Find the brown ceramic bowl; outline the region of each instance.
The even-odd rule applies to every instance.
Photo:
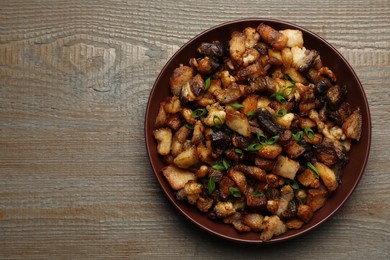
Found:
[[[370,149],[371,135],[371,122],[368,104],[363,88],[357,76],[351,67],[338,51],[322,38],[306,29],[291,23],[270,19],[244,19],[221,24],[203,32],[189,41],[176,52],[163,68],[156,80],[150,94],[145,117],[145,132],[146,146],[149,158],[154,174],[168,198],[173,204],[184,216],[203,229],[218,236],[229,240],[255,244],[281,242],[305,234],[330,218],[347,200],[357,186],[365,169]],[[262,21],[278,30],[290,28],[302,30],[304,37],[304,46],[309,49],[315,49],[319,51],[324,65],[329,67],[336,74],[338,83],[347,85],[348,91],[348,101],[353,109],[359,106],[362,114],[362,134],[359,142],[354,142],[349,154],[350,161],[345,169],[341,185],[330,197],[324,206],[315,213],[311,221],[298,230],[291,230],[266,242],[259,241],[259,233],[239,233],[230,225],[211,220],[207,216],[185,202],[176,201],[173,191],[160,171],[165,166],[161,157],[157,154],[155,141],[152,134],[153,126],[159,107],[159,103],[170,95],[169,78],[175,68],[182,64],[188,65],[189,59],[195,56],[197,47],[203,42],[210,42],[214,40],[225,41],[229,39],[232,32],[236,30],[242,30],[248,26],[257,27]]]

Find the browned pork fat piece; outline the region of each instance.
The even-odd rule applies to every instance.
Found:
[[[246,38],[244,34],[240,32],[236,31],[234,32],[233,32],[231,36],[231,40],[229,42],[230,50],[229,48],[231,58],[238,64],[240,65],[244,62],[243,61],[242,59],[246,49],[245,46],[245,42]]]
[[[201,74],[210,74],[217,70],[220,66],[220,65],[215,59],[208,57],[203,57],[205,58],[201,58],[195,59],[197,58],[191,58],[190,61],[190,65],[197,69],[197,71]]]
[[[192,78],[194,73],[194,69],[192,67],[186,66],[179,66],[174,70],[169,82],[172,94],[176,96],[179,96],[182,90],[182,86],[186,83],[188,83]]]
[[[339,107],[345,100],[347,93],[347,89],[345,85],[335,85],[328,89],[326,96],[328,100],[328,103],[331,109],[335,110],[339,108]]]
[[[255,166],[250,166],[242,164],[238,164],[232,167],[232,168],[239,171],[243,172],[244,174],[248,176],[264,182],[266,179],[266,174],[265,170]]]
[[[359,141],[361,134],[362,118],[361,113],[359,108],[357,108],[345,121],[342,126],[343,131],[347,137]]]
[[[288,37],[270,26],[267,25],[263,23],[261,23],[257,28],[257,30],[260,35],[262,40],[271,45],[271,47],[275,50],[280,50],[284,49],[287,45]]]

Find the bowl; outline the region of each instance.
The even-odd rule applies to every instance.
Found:
[[[316,34],[300,26],[288,22],[272,19],[244,19],[228,22],[218,25],[201,33],[186,43],[173,55],[162,69],[152,88],[146,109],[144,130],[147,152],[154,175],[172,204],[187,218],[196,225],[210,233],[228,240],[253,244],[275,243],[298,237],[312,230],[330,218],[349,198],[357,186],[365,169],[369,154],[371,139],[371,122],[368,102],[363,88],[355,72],[342,55],[330,44]],[[336,75],[338,84],[343,84],[347,85],[348,95],[347,100],[350,104],[353,111],[356,107],[360,107],[362,118],[362,133],[359,142],[353,142],[352,148],[349,154],[350,160],[344,171],[341,185],[330,197],[322,208],[316,211],[311,221],[298,230],[289,230],[285,233],[265,242],[259,239],[259,233],[252,232],[246,233],[240,233],[231,226],[217,221],[210,220],[205,214],[198,211],[196,207],[191,206],[186,202],[176,200],[174,192],[160,171],[165,165],[161,157],[156,151],[157,144],[153,136],[154,122],[158,112],[160,102],[166,99],[170,94],[169,79],[174,69],[181,64],[188,65],[189,59],[196,56],[196,49],[203,42],[211,42],[215,40],[224,41],[228,40],[232,32],[237,30],[241,31],[248,26],[257,27],[260,23],[264,23],[278,30],[287,29],[298,29],[302,31],[304,39],[304,46],[308,49],[318,50],[324,65],[329,67]]]

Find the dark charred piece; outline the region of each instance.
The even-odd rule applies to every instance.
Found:
[[[247,194],[246,195],[246,203],[248,207],[255,211],[261,211],[259,212],[266,211],[267,207],[267,197],[265,196],[257,196],[257,195],[253,193],[249,193]]]
[[[223,56],[225,56],[224,47],[219,41],[214,41],[211,43],[202,43],[198,49],[197,50],[199,53],[205,56],[213,57],[214,58],[219,58]]]
[[[222,153],[224,151],[229,147],[231,140],[231,139],[229,135],[222,131],[216,131],[211,134],[211,141],[212,149],[218,153]]]
[[[328,100],[329,107],[333,110],[334,110],[338,109],[340,105],[344,102],[347,94],[347,89],[345,85],[335,85],[330,88],[329,89],[326,95],[326,96]]]
[[[320,144],[313,145],[313,147],[314,153],[318,160],[325,164],[325,165],[330,166],[334,165],[338,160],[337,154],[334,148],[330,146],[325,145],[324,143],[320,143]]]
[[[284,127],[283,127],[276,122],[272,114],[265,109],[264,108],[260,108],[255,111],[255,116],[257,119],[262,130],[271,136],[271,137],[279,134],[283,132],[284,131]]]

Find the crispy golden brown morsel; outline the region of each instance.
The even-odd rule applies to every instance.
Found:
[[[170,114],[166,120],[166,125],[173,130],[176,131],[182,126],[182,122],[181,119],[178,114]]]
[[[242,59],[246,49],[245,47],[245,43],[246,39],[245,34],[244,34],[240,32],[236,31],[232,33],[231,38],[229,42],[229,46],[230,46],[229,50],[230,52],[230,56],[234,61],[235,62],[240,65],[244,62],[243,61]]]
[[[287,36],[278,31],[271,27],[265,24],[261,23],[257,28],[258,33],[259,33],[262,40],[271,45],[271,47],[275,50],[281,50],[286,47],[287,47],[287,43],[288,39]]]
[[[197,201],[200,197],[200,195],[202,191],[202,185],[194,180],[190,180],[185,184],[183,189],[184,193],[184,195],[189,203],[189,204],[194,205],[198,202]]]
[[[282,152],[283,150],[282,146],[276,143],[275,144],[263,145],[257,152],[258,155],[263,158],[270,159],[274,159],[279,156]]]
[[[229,177],[225,175],[221,178],[220,184],[219,182],[219,187],[220,195],[223,201],[229,198],[230,194],[230,193],[229,189],[235,186],[235,182]]]
[[[290,219],[286,221],[286,225],[288,229],[299,229],[303,226],[305,222],[297,218],[292,218],[294,219]]]
[[[218,90],[215,91],[214,94],[216,98],[219,103],[224,104],[230,103],[235,101],[241,97],[241,93],[240,89],[237,84],[232,84],[230,87]]]
[[[194,67],[200,74],[210,74],[217,70],[221,65],[214,59],[209,57],[203,57],[205,58],[201,58],[195,59],[197,58],[191,58],[190,61],[190,65]]]
[[[197,164],[199,160],[199,159],[195,145],[192,145],[187,149],[177,155],[174,159],[174,164],[180,168],[186,169]]]
[[[157,152],[161,155],[167,155],[169,154],[171,150],[172,140],[172,133],[171,129],[167,128],[160,128],[153,131],[153,134],[158,143],[157,146]]]
[[[320,186],[320,181],[316,177],[312,170],[308,169],[305,170],[297,175],[297,179],[303,186],[313,188],[319,188]]]
[[[160,128],[166,125],[167,114],[164,108],[165,104],[164,102],[161,102],[159,106],[159,110],[157,116],[155,120],[154,127],[156,128]]]
[[[245,82],[249,79],[253,79],[258,77],[261,76],[265,76],[267,73],[259,62],[256,62],[252,64],[245,67],[243,67],[237,71],[236,78],[237,78],[237,82]]]
[[[205,88],[205,83],[201,75],[199,74],[197,74],[191,79],[190,84],[191,90],[197,98],[202,92],[203,94],[203,92]]]
[[[286,30],[281,30],[280,33],[284,34],[287,38],[288,39],[286,45],[286,46],[290,48],[293,47],[303,47],[304,42],[303,37],[302,31],[294,29],[284,29]]]
[[[235,212],[234,214],[227,217],[223,218],[223,222],[227,224],[232,224],[237,231],[243,232],[247,232],[251,231],[251,228],[248,226],[242,223],[242,214],[238,212]]]
[[[191,180],[196,180],[195,174],[187,170],[184,170],[177,167],[173,165],[168,165],[162,169],[162,172],[164,176],[165,177],[172,188],[172,189],[177,191],[178,190],[183,189],[186,183]]]
[[[247,181],[245,175],[240,171],[235,170],[231,169],[229,169],[227,174],[234,182],[239,189],[241,193],[245,193],[247,189]]]
[[[218,218],[224,218],[234,214],[236,211],[231,201],[224,202],[220,201],[218,201],[214,207],[214,211],[215,213]]]
[[[342,129],[345,135],[349,138],[354,139],[358,141],[360,140],[362,123],[362,118],[361,113],[359,108],[357,108],[345,121],[342,126]]]
[[[207,198],[200,197],[197,201],[197,208],[202,212],[208,212],[211,208],[213,206],[214,200],[210,198],[207,197]]]
[[[281,221],[279,217],[275,215],[271,215],[273,216],[265,216],[262,224],[263,230],[260,236],[260,240],[266,241],[270,240],[272,237],[280,235],[286,232],[287,228],[283,221]]]
[[[254,27],[248,27],[243,30],[243,34],[245,35],[245,47],[248,48],[252,48],[256,46],[258,42],[259,38],[260,40],[260,36]]]
[[[282,181],[284,182],[282,178],[282,177],[279,176],[275,174],[271,173],[267,174],[266,175],[266,184],[267,184],[269,188],[275,188],[280,186]]]
[[[275,164],[276,160],[266,159],[264,158],[256,157],[254,161],[254,164],[260,168],[265,170],[268,171],[272,171],[273,168]]]
[[[313,215],[313,210],[310,206],[302,204],[298,206],[297,216],[306,223],[307,223],[312,219]]]
[[[246,193],[246,205],[251,209],[257,212],[259,211],[262,212],[266,210],[267,208],[267,198],[264,196],[259,196],[255,193]]]
[[[334,172],[328,167],[324,164],[319,162],[316,162],[312,164],[317,168],[319,177],[323,182],[327,189],[332,192],[333,191],[337,189],[338,185],[337,179]]]
[[[279,155],[273,169],[273,173],[280,176],[293,180],[294,180],[295,176],[298,171],[300,166],[299,162],[298,162],[287,157],[288,156]]]
[[[187,139],[190,133],[190,131],[187,127],[183,126],[173,135],[172,141],[171,150],[172,155],[175,157],[183,151],[184,147],[184,143]]]
[[[247,165],[243,164],[238,164],[232,167],[232,168],[239,171],[243,172],[246,176],[256,179],[263,182],[266,180],[266,171],[258,167],[254,166]]]
[[[311,67],[312,67],[315,61],[318,57],[319,55],[318,51],[314,50],[308,50],[304,47],[301,48],[297,47],[292,47],[291,50],[293,58],[292,64],[299,72],[304,73]]]
[[[261,231],[264,217],[260,214],[256,213],[248,213],[250,214],[246,214],[242,215],[241,220],[243,224],[249,226],[252,230],[257,232]]]
[[[182,90],[182,86],[187,83],[192,79],[194,73],[194,69],[192,67],[186,66],[180,66],[174,70],[172,75],[170,78],[169,82],[172,94],[176,96],[179,96]]]
[[[227,107],[229,108],[226,108],[226,120],[225,124],[232,130],[236,132],[245,137],[249,137],[251,133],[250,132],[250,127],[249,122],[246,116],[238,111],[232,108]]]
[[[306,205],[308,205],[313,211],[314,212],[321,208],[325,203],[329,194],[325,187],[323,187],[322,184],[319,188],[315,189],[309,189],[307,193],[307,200]]]

